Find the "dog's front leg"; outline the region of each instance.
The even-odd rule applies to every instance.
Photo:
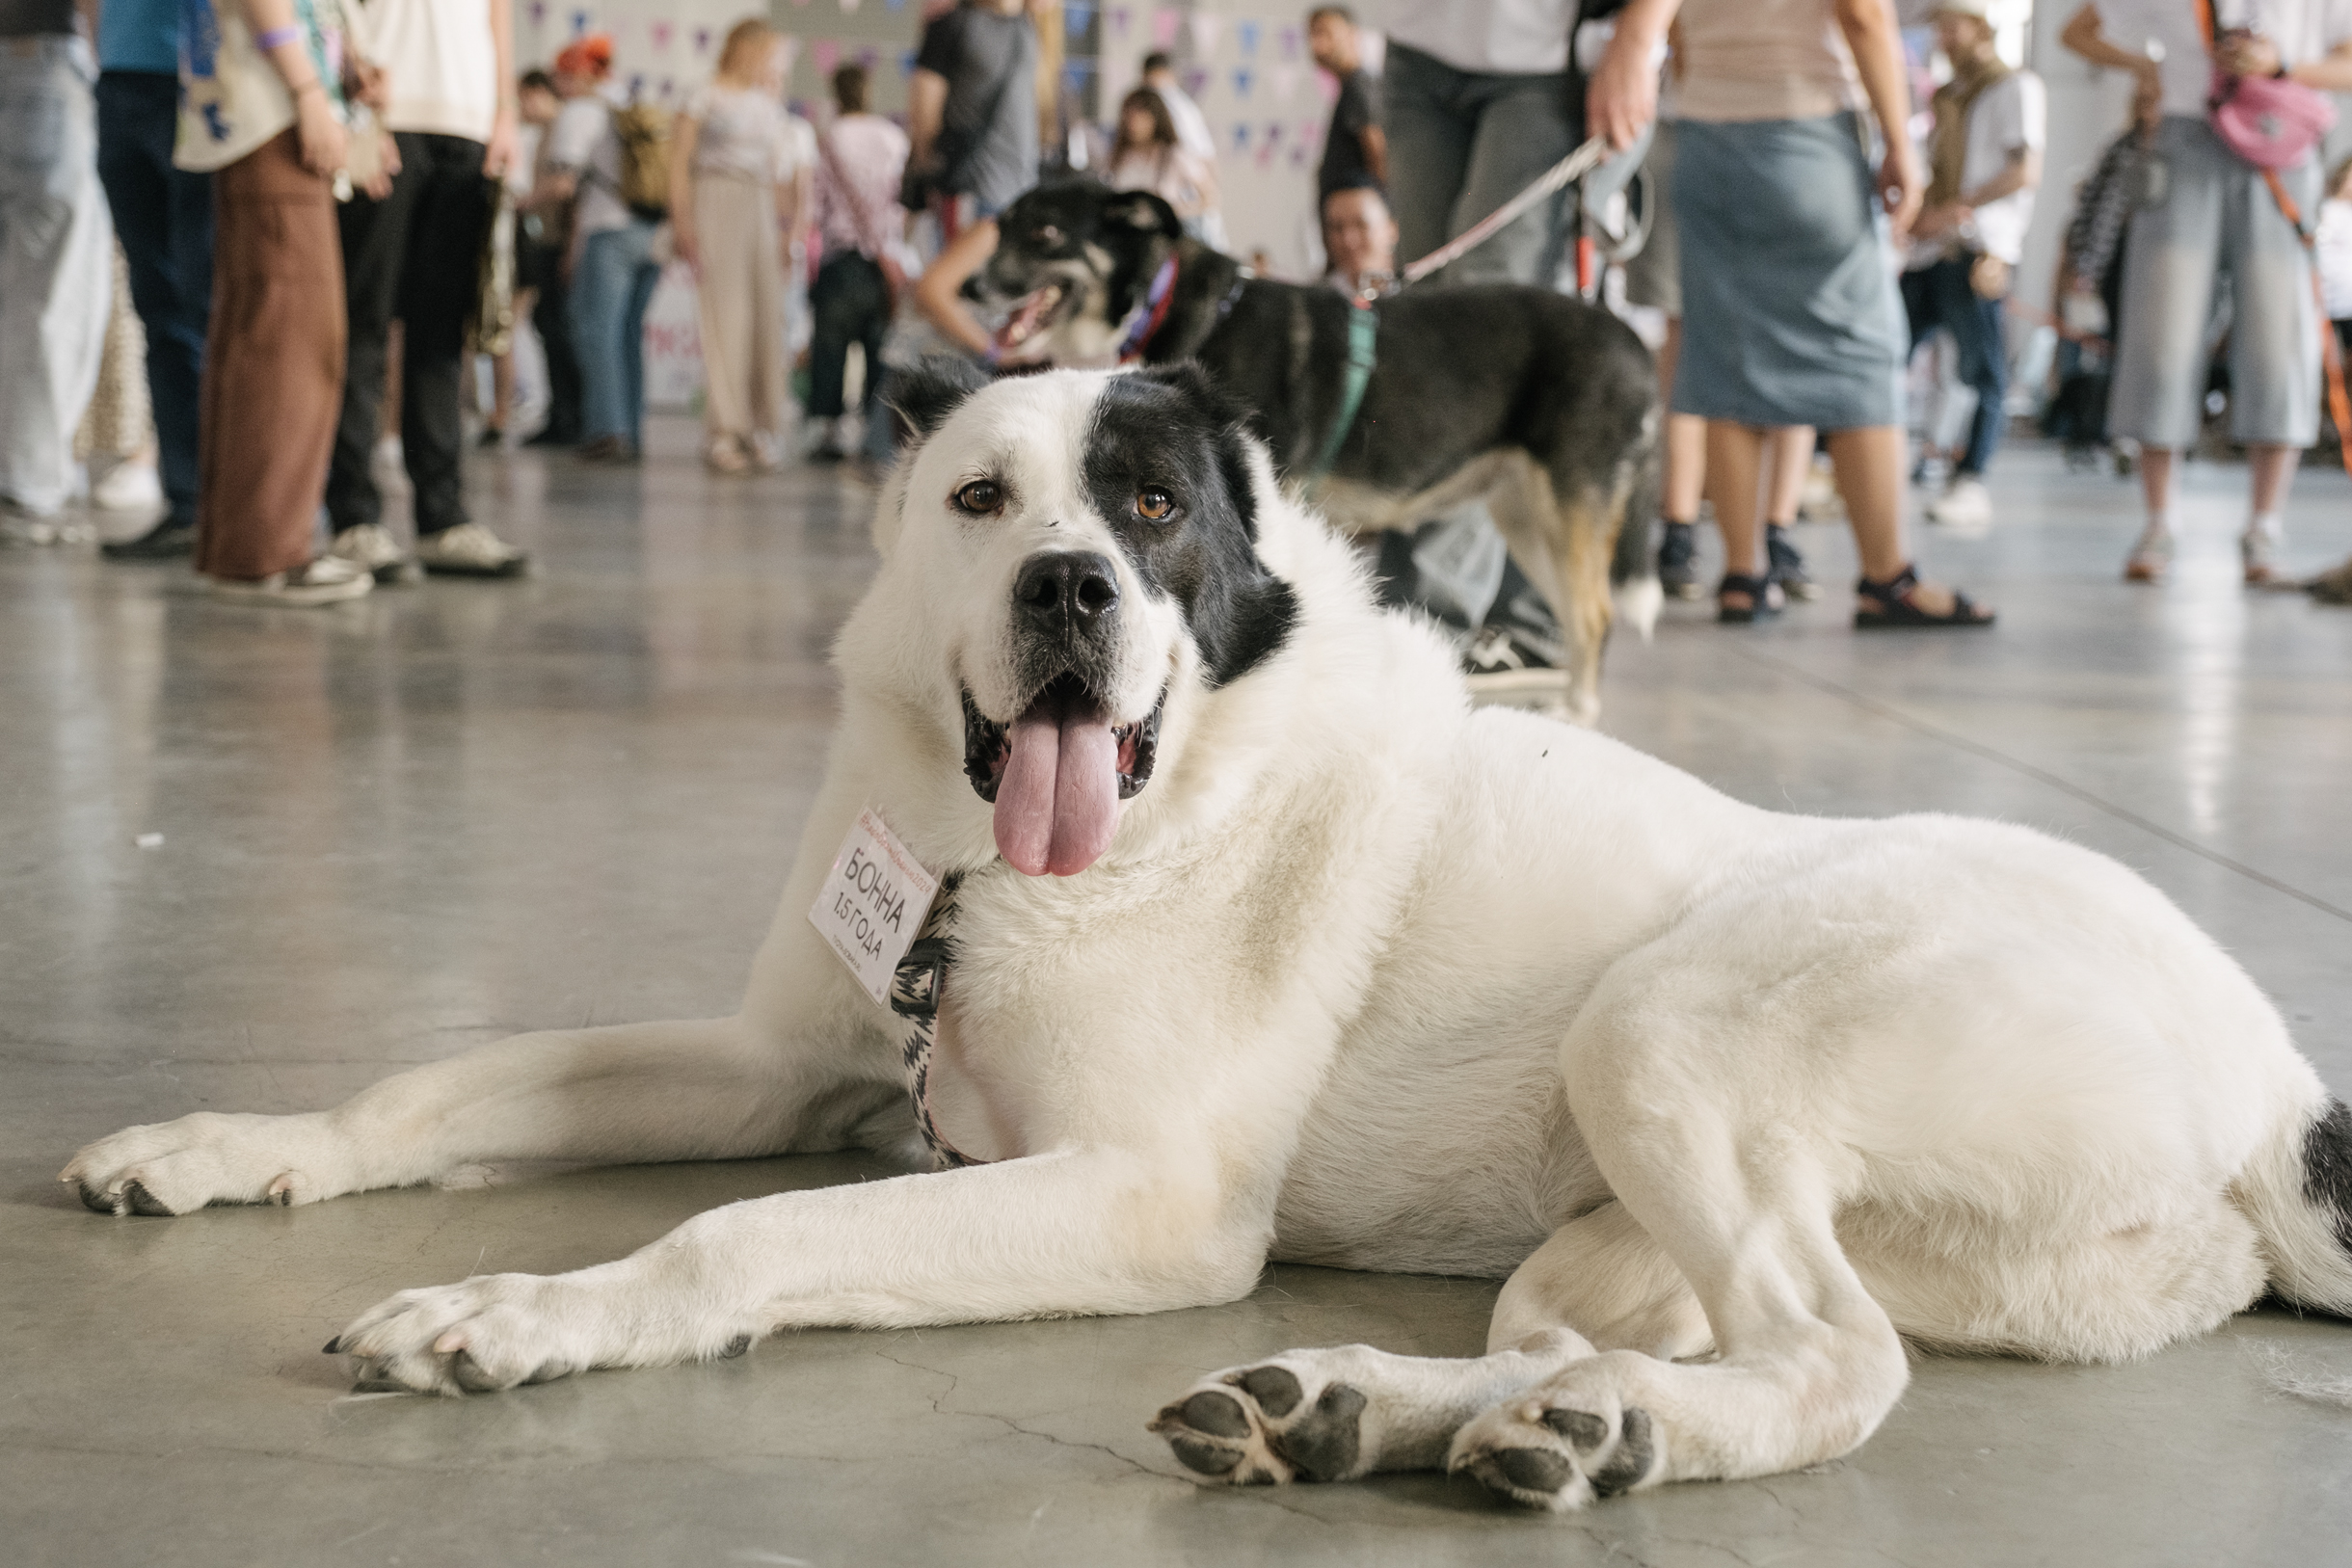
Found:
[[[397,1294],[362,1315],[329,1346],[359,1359],[361,1386],[450,1393],[504,1388],[596,1367],[650,1366],[741,1353],[756,1339],[784,1327],[898,1327],[1039,1316],[1148,1312],[1233,1300],[1253,1287],[1270,1234],[1260,1206],[1227,1201],[1206,1165],[1134,1150],[1091,1148],[1047,1153],[992,1165],[750,1200],[702,1214],[627,1259],[557,1276],[495,1275]]]

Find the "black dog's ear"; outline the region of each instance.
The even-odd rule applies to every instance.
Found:
[[[1182,224],[1168,202],[1157,195],[1143,191],[1119,192],[1105,201],[1102,217],[1106,224],[1130,228],[1141,234],[1157,234],[1175,241],[1183,236]]]
[[[892,372],[884,386],[883,401],[900,420],[900,433],[906,439],[927,439],[965,399],[991,383],[988,371],[968,359],[947,354],[923,357],[915,366]]]

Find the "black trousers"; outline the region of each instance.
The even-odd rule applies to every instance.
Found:
[[[201,378],[212,289],[213,219],[210,175],[174,169],[172,158],[178,116],[179,80],[173,74],[108,70],[96,83],[97,168],[128,263],[133,305],[145,330],[148,379],[162,481],[173,523],[194,523],[199,485],[199,422]]]
[[[528,286],[537,289],[531,318],[533,327],[542,343],[548,381],[549,402],[542,436],[554,444],[575,444],[582,439],[582,378],[570,326],[567,280],[562,268],[562,247],[524,237],[518,242],[518,287]]]
[[[478,305],[480,256],[494,210],[495,185],[482,175],[483,144],[464,138],[405,132],[396,134],[402,168],[384,200],[358,196],[339,210],[349,314],[348,369],[325,501],[335,532],[381,520],[383,502],[368,465],[378,432],[386,376],[388,327],[395,317],[404,323],[401,431],[418,534],[434,534],[468,520],[463,498],[461,397],[467,331]]]
[[[862,343],[865,355],[864,412],[871,419],[877,408],[882,366],[881,352],[891,320],[892,301],[882,268],[859,252],[849,252],[824,260],[811,287],[810,297],[813,318],[811,416],[832,418],[842,412],[845,356],[851,342]]]

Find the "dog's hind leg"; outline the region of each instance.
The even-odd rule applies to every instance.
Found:
[[[1571,1362],[1538,1388],[1504,1400],[1464,1426],[1453,1445],[1451,1467],[1470,1470],[1502,1498],[1560,1510],[1668,1480],[1765,1475],[1842,1454],[1867,1437],[1892,1406],[1909,1377],[1905,1352],[1887,1315],[1863,1286],[1834,1233],[1839,1148],[1790,1112],[1779,1087],[1795,1041],[1748,997],[1697,1006],[1687,997],[1691,936],[1670,936],[1614,967],[1569,1032],[1562,1056],[1571,1111],[1617,1200],[1690,1286],[1721,1356],[1707,1365],[1685,1365],[1628,1346]],[[1629,1289],[1619,1321],[1674,1353],[1689,1354],[1691,1323]]]
[[[1687,1284],[1652,1239],[1613,1201],[1564,1226],[1516,1269],[1498,1298],[1484,1357],[1451,1359],[1400,1356],[1361,1345],[1294,1350],[1210,1375],[1160,1412],[1151,1428],[1166,1437],[1179,1460],[1205,1481],[1240,1484],[1347,1479],[1377,1472],[1438,1468],[1445,1464],[1455,1433],[1481,1412],[1543,1384],[1571,1362],[1620,1346],[1669,1358],[1700,1354],[1711,1342],[1708,1326]]]
[[[1560,700],[1565,717],[1587,727],[1597,722],[1600,710],[1599,683],[1602,655],[1613,620],[1612,560],[1630,487],[1560,489],[1546,471],[1523,456],[1488,494],[1489,506],[1510,552],[1551,604],[1562,629],[1566,655]]]

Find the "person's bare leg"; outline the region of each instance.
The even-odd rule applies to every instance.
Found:
[[[1697,415],[1669,413],[1667,423],[1663,512],[1667,521],[1691,523],[1697,519],[1707,473],[1707,421]],[[1670,411],[1674,377],[1682,336],[1681,317],[1669,317],[1665,341],[1657,356],[1661,403]]]
[[[1767,439],[1771,467],[1763,518],[1768,525],[1786,526],[1795,521],[1804,486],[1809,473],[1817,435],[1812,426],[1789,426],[1774,430]]]
[[[1716,519],[1725,546],[1725,576],[1758,577],[1763,574],[1762,534],[1759,512],[1761,465],[1767,434],[1764,430],[1727,421],[1705,421],[1705,461],[1708,492],[1714,503]],[[1734,610],[1755,608],[1751,595],[1729,591],[1720,597],[1723,607]]]
[[[2126,581],[2160,582],[2168,570],[2174,548],[2169,518],[2174,471],[2173,449],[2142,445],[2139,462],[2146,518],[2143,530],[2126,560],[2124,574]]]
[[[2275,443],[2249,443],[2246,449],[2249,472],[2250,515],[2240,543],[2245,583],[2262,587],[2282,579],[2276,557],[2284,543],[2284,520],[2281,514],[2300,457],[2299,449]]]
[[[1905,488],[1906,439],[1902,427],[1889,425],[1833,432],[1826,439],[1837,487],[1849,514],[1864,577],[1883,584],[1900,573],[1910,563],[1902,533],[1902,499]],[[1922,580],[1910,597],[1915,607],[1933,617],[1950,614],[1955,603],[1950,588]]]

